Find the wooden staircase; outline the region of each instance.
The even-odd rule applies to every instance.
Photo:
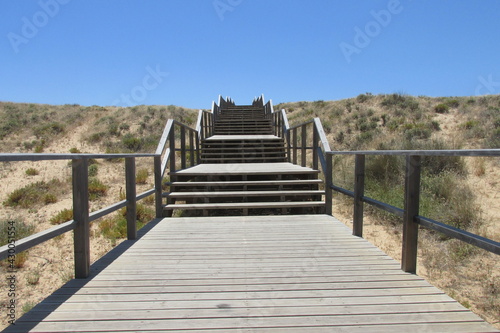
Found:
[[[319,189],[322,182],[318,177],[318,170],[289,163],[285,145],[284,138],[273,135],[272,118],[265,113],[264,107],[256,105],[239,106],[231,105],[220,110],[214,118],[213,135],[201,140],[201,164],[170,173],[169,192],[163,194],[167,201],[164,211],[164,216],[171,216],[174,210],[197,211],[206,215],[259,215],[324,213],[323,190]]]
[[[221,110],[221,111],[217,116],[214,126],[214,135],[272,135],[273,133],[271,117],[266,117],[264,108],[259,106],[229,106]]]

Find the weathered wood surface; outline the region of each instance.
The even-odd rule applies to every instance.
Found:
[[[126,241],[108,255],[92,266],[92,277],[86,280],[72,280],[10,328],[6,332],[130,332],[175,331],[238,332],[468,332],[474,331],[489,332],[496,331],[475,315],[418,276],[402,272],[398,263],[365,240],[351,235],[350,230],[333,217],[322,215],[302,215],[298,216],[266,216],[169,218],[153,222],[139,232],[139,241]]]
[[[206,141],[218,141],[222,140],[224,141],[228,141],[237,140],[235,141],[244,140],[267,140],[274,139],[279,140],[280,138],[274,135],[253,135],[249,134],[251,135],[214,135],[210,137],[206,138]]]
[[[240,175],[245,174],[249,175],[270,174],[301,174],[306,173],[315,174],[319,173],[319,171],[286,162],[280,162],[278,163],[245,163],[223,164],[201,164],[182,170],[180,170],[170,174],[185,176],[209,175]]]

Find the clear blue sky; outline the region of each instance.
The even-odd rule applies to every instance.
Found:
[[[500,93],[500,0],[380,0],[87,0],[0,0],[0,101],[60,104],[103,105],[171,104],[193,108],[209,108],[218,95],[230,96],[239,104],[249,104],[254,96],[262,94],[276,103],[292,101],[337,100],[368,92],[375,94],[400,92],[413,95],[454,96]]]

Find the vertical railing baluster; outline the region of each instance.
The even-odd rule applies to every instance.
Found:
[[[175,124],[171,127],[169,139],[170,157],[170,165],[169,169],[170,173],[175,172],[176,170],[176,150],[175,131]]]
[[[365,155],[357,154],[355,157],[355,173],[354,196],[354,203],[353,226],[353,235],[360,237],[362,237],[363,233],[363,200],[364,194],[365,172]]]
[[[301,164],[304,168],[306,165],[306,156],[307,158],[306,150],[307,144],[307,125],[303,125],[302,127],[302,131],[301,146],[302,146],[301,151]]]
[[[88,175],[88,159],[76,159],[72,160],[72,175],[73,197],[73,218],[76,223],[74,231],[74,254],[75,278],[87,278],[90,273],[90,234],[89,211]]]
[[[313,128],[313,146],[312,144],[313,150],[312,154],[313,158],[313,168],[314,170],[318,170],[318,146],[319,136],[318,131],[316,127],[315,123],[312,124]]]
[[[185,128],[186,127],[182,126],[180,128],[180,137],[181,143],[180,141],[181,159],[181,169],[185,169],[186,167],[186,141]]]
[[[416,274],[418,235],[418,223],[415,222],[415,218],[419,213],[420,186],[421,156],[409,155],[406,159],[405,182],[405,195],[403,227],[402,263],[401,267],[403,271]]]
[[[326,214],[331,216],[332,214],[332,197],[333,195],[331,185],[333,184],[332,173],[332,160],[333,156],[330,154],[325,154],[326,163],[325,178],[325,210]]]
[[[195,164],[195,155],[194,142],[194,138],[195,132],[191,130],[189,132],[189,144],[190,150],[189,148],[190,154],[190,166],[194,166]]]
[[[163,179],[162,170],[162,162],[161,155],[158,155],[154,157],[154,170],[155,192],[155,200],[156,214],[156,218],[160,218],[163,217],[163,202],[162,191],[163,193],[162,184],[162,177]]]
[[[297,128],[293,128],[293,164],[297,164]]]
[[[125,159],[125,166],[126,188],[126,200],[127,204],[126,209],[127,215],[127,240],[135,240],[137,237],[136,219],[137,215],[136,200],[136,172],[135,157],[129,157]]]
[[[290,164],[292,162],[291,155],[291,140],[290,142],[291,137],[290,130],[287,130],[286,132],[287,150],[287,160]]]

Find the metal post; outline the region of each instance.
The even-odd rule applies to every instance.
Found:
[[[420,181],[421,157],[419,156],[411,155],[406,157],[405,190],[405,208],[403,224],[402,266],[402,270],[411,273],[416,273],[417,255],[418,231],[418,225],[415,221],[415,218],[419,213]]]
[[[89,212],[88,176],[88,159],[72,160],[72,175],[73,197],[73,218],[76,223],[76,226],[74,230],[74,254],[75,278],[87,278],[90,273],[90,235]]]
[[[135,240],[137,237],[136,218],[137,220],[136,195],[136,172],[135,157],[129,157],[125,159],[125,166],[126,188],[126,197],[127,205],[126,209],[127,215],[127,236],[128,240]]]
[[[363,233],[363,200],[364,192],[365,170],[365,155],[355,155],[355,173],[354,196],[354,204],[353,227],[353,235],[360,237],[362,237]]]

